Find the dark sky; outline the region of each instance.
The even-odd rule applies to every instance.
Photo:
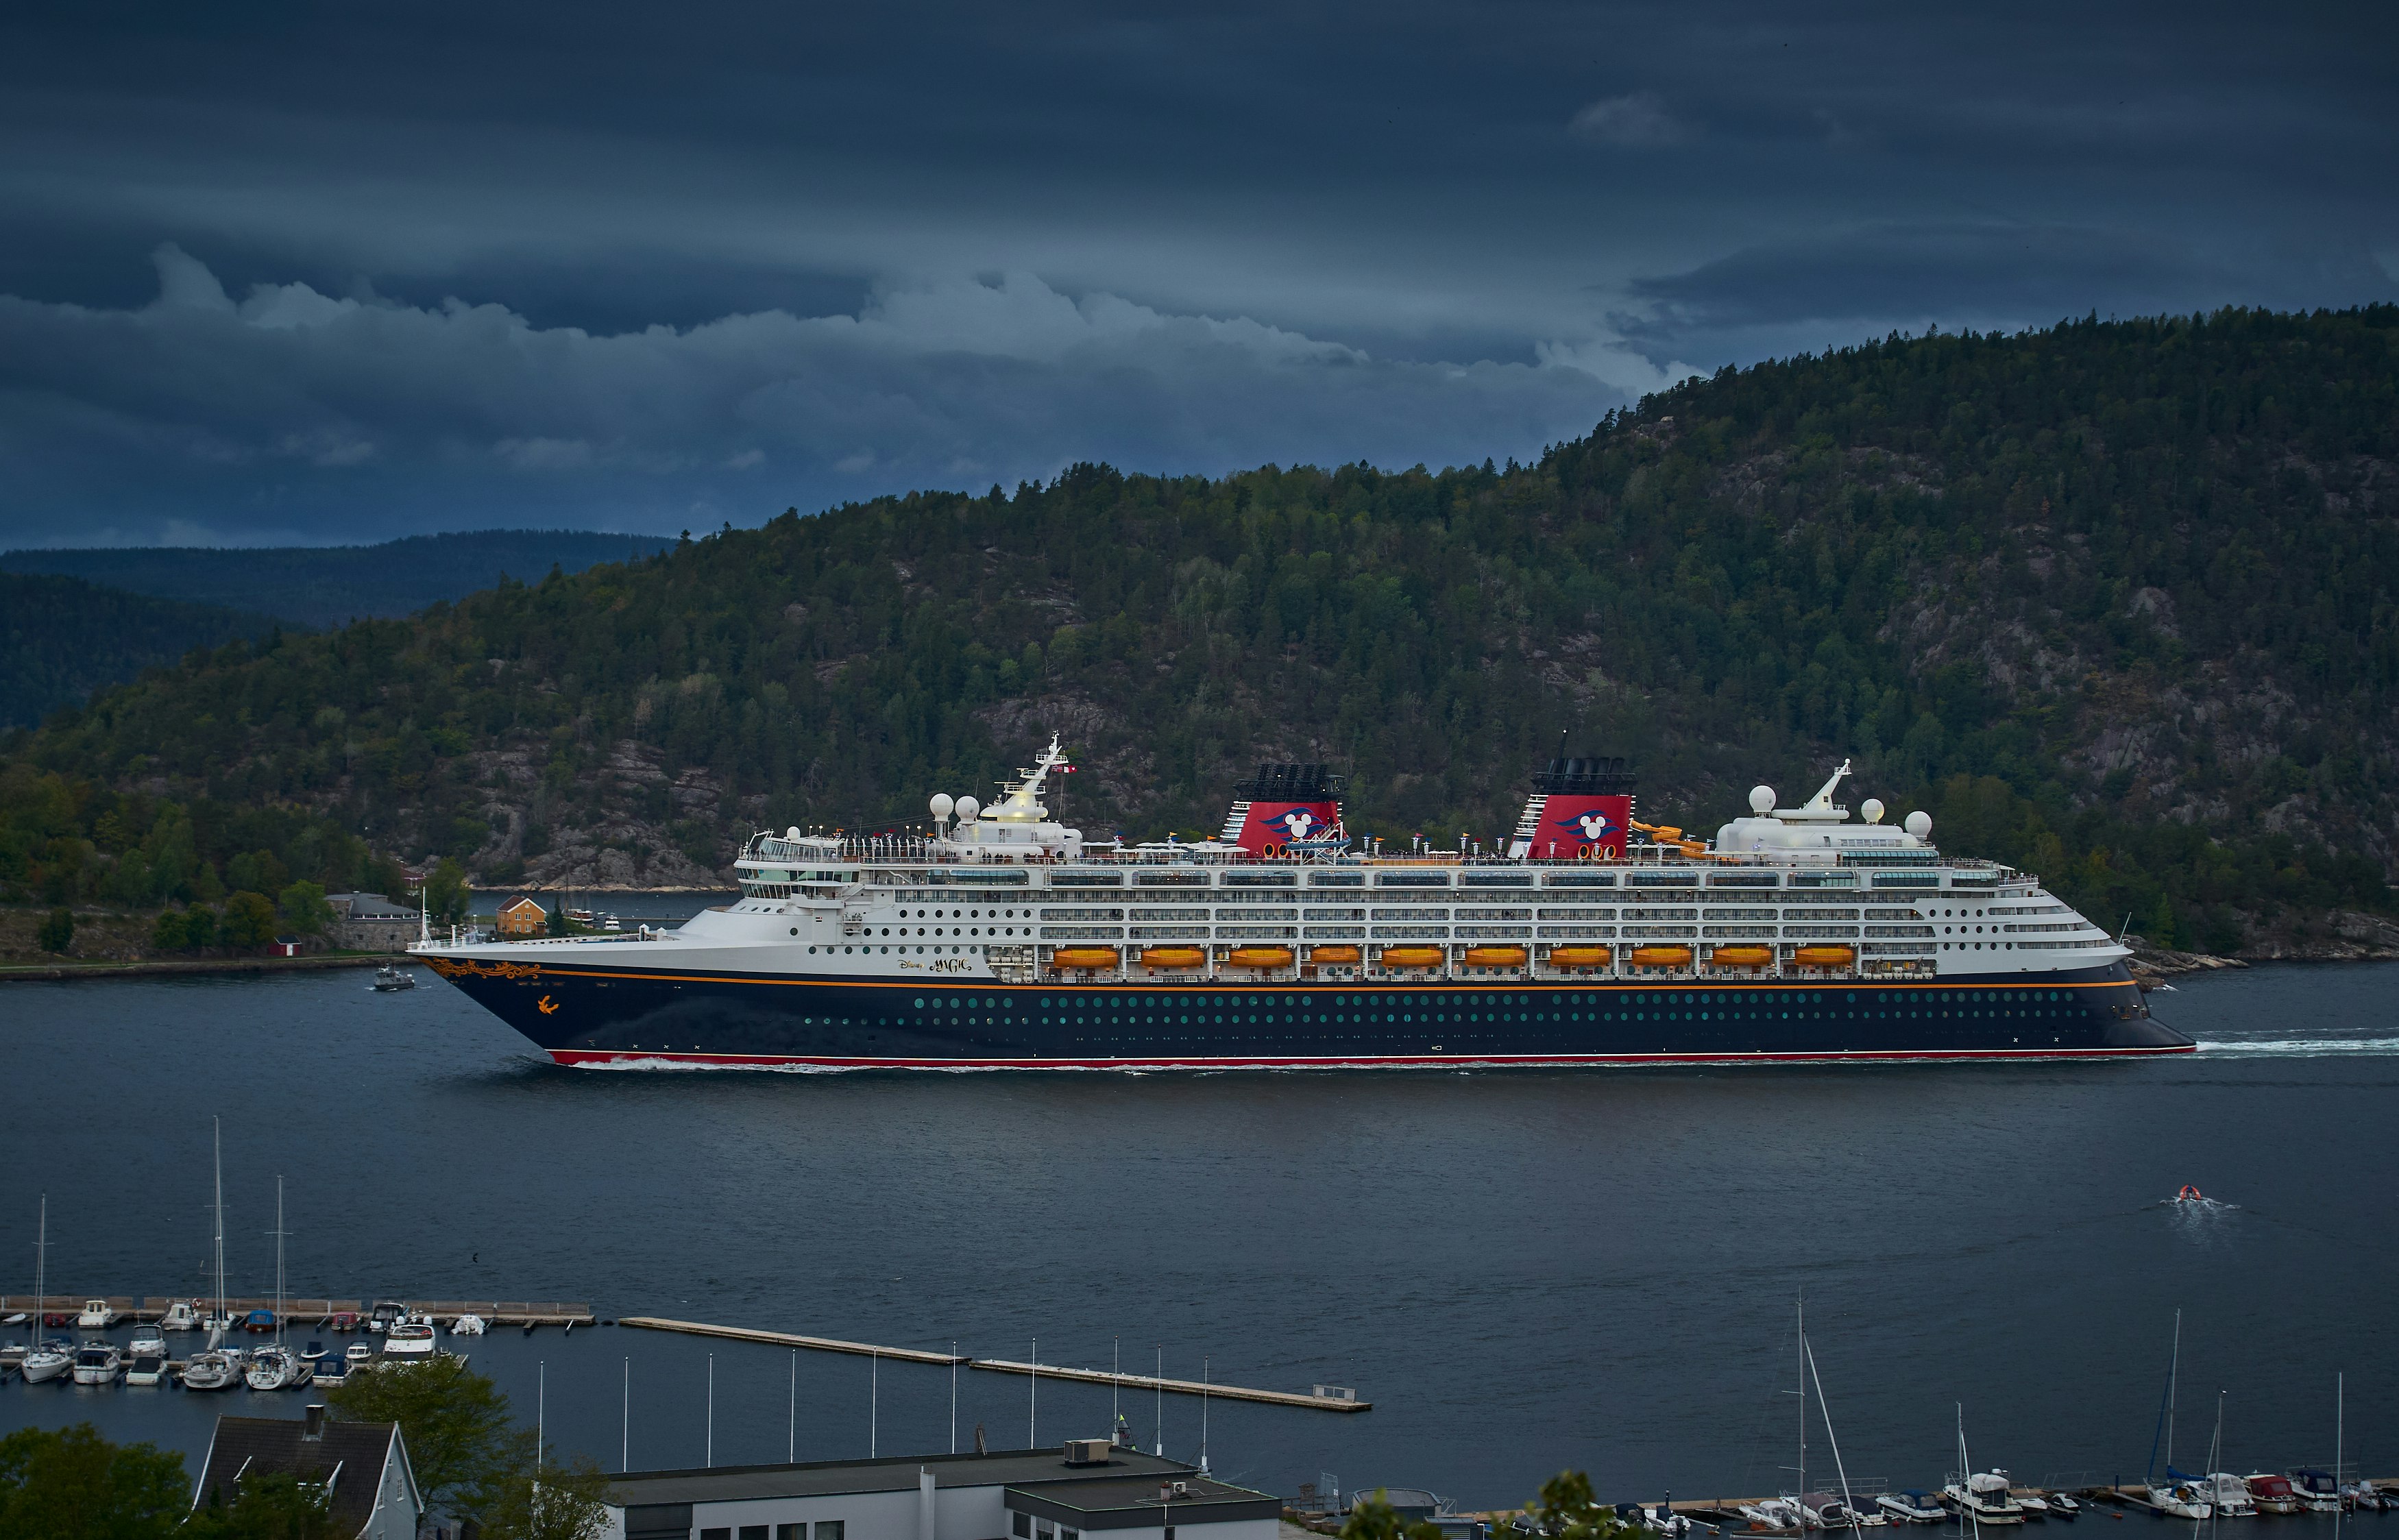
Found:
[[[11,5],[0,27],[0,545],[351,540],[432,529],[554,524],[670,533],[920,486],[1009,486],[1089,457],[1157,472],[1216,472],[1268,461],[1406,465],[1531,457],[1624,400],[1692,371],[1905,330],[2040,326],[2067,315],[2353,304],[2399,295],[2399,7],[2383,5],[1608,5],[765,6],[493,3],[152,5]]]

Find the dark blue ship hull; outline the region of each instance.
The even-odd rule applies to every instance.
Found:
[[[660,975],[435,958],[436,969],[563,1064],[628,1067],[672,1065],[818,1068],[1255,1068],[1367,1065],[1588,1064],[2117,1057],[2190,1051],[2194,1041],[2154,1019],[2121,964],[2028,980],[2022,974],[1931,981],[1380,982],[1235,987],[1227,982],[1070,986],[936,980],[876,982],[746,975]]]

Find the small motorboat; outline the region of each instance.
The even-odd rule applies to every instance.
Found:
[[[305,1362],[317,1363],[326,1358],[329,1351],[320,1341],[311,1340],[305,1345],[299,1356]]]
[[[308,1367],[289,1348],[279,1344],[262,1346],[251,1353],[242,1377],[251,1390],[263,1392],[294,1388],[308,1383]]]
[[[350,1343],[345,1350],[344,1358],[351,1366],[370,1361],[374,1356],[375,1350],[372,1344],[366,1342],[361,1341]]]
[[[142,1353],[132,1356],[126,1372],[126,1383],[130,1386],[154,1386],[166,1383],[169,1378],[166,1357],[162,1354]]]
[[[75,1354],[72,1371],[75,1384],[81,1385],[112,1385],[124,1372],[124,1358],[119,1348],[113,1343],[94,1341],[86,1343]]]
[[[435,1330],[429,1322],[418,1317],[412,1317],[391,1327],[386,1335],[384,1353],[386,1357],[413,1358],[430,1357],[435,1351]]]
[[[177,1300],[170,1303],[163,1314],[158,1324],[161,1331],[186,1331],[199,1329],[201,1322],[201,1313],[196,1301]]]
[[[0,1317],[0,1326],[12,1326],[24,1325],[30,1318],[26,1312],[20,1311],[11,1313]]]
[[[2319,1512],[2338,1512],[2341,1510],[2339,1484],[2329,1473],[2315,1467],[2303,1467],[2290,1473],[2293,1486],[2299,1500],[2308,1510]]]
[[[1986,1524],[2022,1524],[2026,1519],[2026,1509],[2013,1495],[2008,1473],[2001,1468],[1986,1472],[1970,1473],[1962,1482],[1954,1482],[1945,1487],[1945,1493],[1976,1522]]]
[[[2191,1184],[2185,1184],[2179,1189],[2175,1201],[2178,1203],[2195,1203],[2203,1204],[2208,1201],[2199,1188]]]
[[[1738,1510],[1750,1523],[1754,1530],[1798,1533],[1803,1531],[1805,1520],[1797,1506],[1785,1498],[1769,1498],[1754,1504],[1741,1505]]]
[[[2070,1522],[2078,1518],[2082,1508],[2082,1503],[2070,1493],[2062,1491],[2046,1493],[2046,1498],[2053,1516]]]
[[[2019,1492],[2014,1493],[2015,1500],[2025,1511],[2026,1519],[2031,1521],[2045,1521],[2051,1515],[2051,1507],[2045,1496],[2032,1492]]]
[[[310,1365],[315,1383],[319,1385],[332,1386],[345,1384],[349,1375],[352,1367],[345,1355],[330,1354]]]
[[[241,1356],[237,1350],[210,1349],[197,1353],[187,1362],[181,1378],[185,1389],[196,1391],[216,1391],[231,1389],[243,1380]]]
[[[456,1317],[450,1328],[451,1334],[461,1336],[479,1336],[484,1334],[487,1329],[486,1322],[480,1317],[470,1314]]]
[[[2251,1505],[2262,1514],[2294,1514],[2301,1509],[2297,1492],[2292,1491],[2290,1475],[2271,1475],[2262,1470],[2240,1481],[2247,1488]]]
[[[357,1331],[362,1324],[362,1318],[359,1313],[351,1311],[339,1311],[331,1316],[325,1323],[326,1329],[334,1332],[346,1334]]]
[[[81,1310],[75,1318],[74,1326],[82,1331],[103,1331],[115,1326],[119,1318],[119,1314],[105,1299],[94,1298],[86,1300]]]
[[[164,1357],[167,1353],[167,1344],[161,1331],[156,1327],[142,1326],[135,1329],[125,1350],[128,1358],[147,1355]]]
[[[2254,1517],[2257,1510],[2244,1479],[2232,1473],[2219,1472],[2202,1478],[2186,1476],[2169,1466],[2170,1473],[2180,1479],[2197,1486],[2213,1505],[2216,1516],[2223,1519]]]
[[[377,1333],[386,1332],[391,1325],[406,1319],[408,1313],[406,1305],[402,1302],[389,1301],[377,1301],[370,1309],[366,1323],[368,1331]]]
[[[1853,1507],[1839,1495],[1820,1493],[1803,1495],[1799,1500],[1811,1526],[1828,1531],[1865,1527],[1884,1527],[1888,1522],[1878,1511],[1870,1513]]]
[[[270,1333],[277,1330],[277,1320],[276,1312],[270,1309],[261,1308],[249,1311],[243,1322],[243,1329],[251,1332]]]
[[[2379,1511],[2387,1505],[2382,1493],[2369,1481],[2361,1479],[2342,1487],[2341,1495],[2357,1511]]]
[[[413,972],[405,971],[386,962],[379,967],[372,986],[375,992],[394,992],[410,990],[416,986]]]
[[[1939,1523],[1946,1520],[1949,1513],[1932,1495],[1920,1489],[1909,1489],[1901,1493],[1877,1494],[1875,1499],[1876,1506],[1888,1518],[1899,1522],[1920,1523]]]

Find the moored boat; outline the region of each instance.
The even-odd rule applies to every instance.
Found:
[[[227,1390],[243,1382],[242,1357],[237,1350],[220,1349],[205,1349],[195,1354],[186,1363],[181,1376],[182,1385],[188,1390],[198,1391]]]
[[[75,1352],[72,1371],[74,1383],[80,1385],[112,1385],[123,1373],[125,1365],[124,1355],[115,1344],[100,1341],[88,1341]]]
[[[1921,1489],[1908,1489],[1902,1492],[1878,1493],[1875,1499],[1876,1506],[1893,1521],[1914,1523],[1939,1523],[1947,1520],[1948,1512],[1932,1494]]]

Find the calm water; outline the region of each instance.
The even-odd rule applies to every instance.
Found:
[[[562,1072],[428,974],[411,994],[375,996],[360,974],[9,985],[0,992],[0,1047],[10,1090],[0,1116],[0,1262],[12,1291],[31,1290],[35,1196],[49,1194],[52,1290],[155,1294],[199,1288],[209,1233],[209,1115],[223,1114],[234,1290],[271,1290],[274,1176],[286,1177],[293,1293],[586,1299],[603,1315],[657,1314],[909,1345],[1104,1367],[1119,1341],[1126,1365],[1267,1387],[1352,1385],[1377,1405],[1362,1416],[1211,1403],[1205,1438],[1216,1471],[1289,1495],[1302,1480],[1425,1484],[1475,1506],[1515,1503],[1562,1466],[1585,1466],[1606,1493],[1752,1494],[1784,1486],[1796,1451],[1792,1305],[1800,1291],[1850,1475],[1930,1485],[1949,1467],[1959,1402],[1974,1458],[2028,1478],[2138,1476],[2149,1455],[2176,1306],[2185,1313],[2176,1464],[2202,1456],[2222,1389],[2228,1467],[2330,1462],[2336,1371],[2346,1371],[2349,1452],[2398,1477],[2399,970],[2368,966],[2265,969],[2190,982],[2153,1004],[2208,1045],[2197,1057],[2147,1064],[1726,1072],[991,1076]],[[616,1465],[627,1376],[634,1466],[701,1463],[712,1351],[719,1463],[948,1448],[949,1372],[818,1354],[788,1353],[620,1329],[489,1336],[469,1347],[530,1415],[543,1381],[552,1439]],[[220,1410],[297,1412],[299,1398],[0,1386],[0,1427],[81,1419],[197,1452]],[[957,1376],[957,1427],[1005,1448],[1028,1437],[1027,1383],[971,1371]],[[1045,1382],[1037,1408],[1040,1441],[1105,1432],[1110,1391]],[[1167,1452],[1200,1452],[1199,1403],[1166,1398]],[[2226,1206],[2194,1210],[2162,1201],[2189,1182]],[[1122,1408],[1147,1444],[1158,1408],[1132,1395]]]

